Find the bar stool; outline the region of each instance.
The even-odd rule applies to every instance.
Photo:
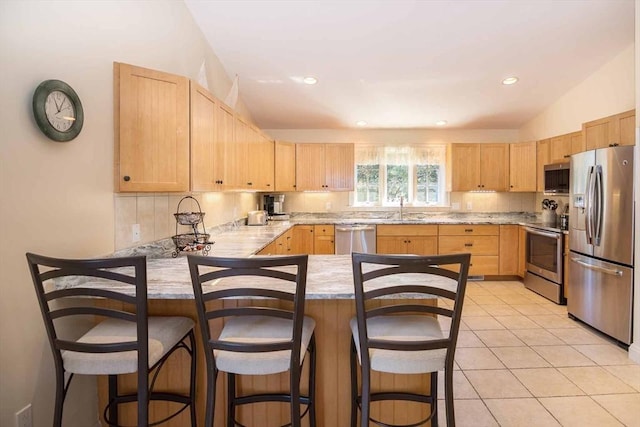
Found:
[[[74,375],[108,375],[109,401],[103,413],[106,424],[118,426],[118,405],[137,402],[137,426],[153,426],[166,422],[189,407],[192,427],[196,425],[195,398],[195,343],[193,320],[185,317],[148,317],[147,304],[146,258],[142,256],[118,258],[81,260],[58,259],[27,253],[27,258],[54,359],[56,374],[56,394],[53,427],[61,427],[65,397]],[[154,384],[159,372],[169,356],[179,350],[184,350],[191,357],[190,376],[189,395],[163,391],[154,391]],[[62,319],[79,320],[88,316],[103,319],[78,339],[70,339],[58,321]],[[164,401],[178,404],[175,412],[160,420],[149,421],[149,401]],[[118,374],[137,373],[137,393],[118,394]],[[56,280],[56,289],[46,291],[52,278]],[[125,305],[132,307],[132,312],[110,307]],[[96,297],[108,303],[95,305]],[[68,298],[74,299],[70,305]]]
[[[370,421],[381,426],[393,425],[370,417],[370,404],[377,401],[396,400],[422,403],[431,405],[431,411],[428,417],[407,426],[419,426],[431,421],[431,426],[437,426],[437,372],[444,369],[446,417],[448,427],[455,426],[452,380],[454,357],[470,260],[470,254],[430,256],[380,255],[353,253],[352,257],[355,291],[356,315],[350,322],[353,339],[351,343],[351,426],[356,427],[358,407],[361,412],[361,427],[367,427]],[[431,373],[430,395],[401,391],[371,392],[371,371],[376,371],[397,374],[420,374]],[[437,297],[451,300],[452,308],[406,303],[399,303],[375,307],[370,304],[372,300],[392,296],[397,297],[409,293],[413,297]],[[442,330],[436,315],[452,318],[449,332]],[[360,367],[361,390],[358,394],[358,363]]]
[[[207,398],[205,422],[206,427],[212,426],[216,396],[215,391],[218,372],[227,372],[227,426],[243,425],[236,421],[236,410],[239,406],[261,402],[290,402],[291,426],[299,427],[302,419],[308,412],[310,425],[315,427],[315,353],[314,320],[304,315],[306,280],[308,256],[233,258],[204,257],[191,255],[188,258],[199,321],[204,344],[207,370]],[[290,376],[289,393],[260,393],[237,395],[236,375],[264,375],[288,372]],[[303,396],[300,389],[301,373],[306,353],[309,353],[308,395]],[[241,304],[228,298],[251,299],[250,305]],[[301,415],[301,405],[307,405],[305,410]],[[212,326],[211,320],[222,320]],[[222,322],[221,330],[216,330]]]

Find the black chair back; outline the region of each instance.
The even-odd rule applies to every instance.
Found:
[[[452,367],[459,328],[471,254],[439,255],[435,256],[383,255],[352,253],[352,258],[355,288],[356,311],[359,333],[359,344],[362,351],[362,367],[370,367],[368,348],[375,348],[404,351],[417,351],[447,348],[447,368]],[[377,316],[395,314],[409,314],[420,313],[444,316],[451,319],[448,336],[438,340],[417,341],[374,340],[368,337],[366,319]],[[388,297],[398,298],[403,294],[411,294],[413,298],[422,294],[426,299],[435,296],[449,301],[452,308],[436,305],[426,305],[402,302],[367,309],[367,301]],[[392,280],[388,280],[392,275],[396,277]]]

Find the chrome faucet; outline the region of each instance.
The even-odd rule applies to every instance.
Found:
[[[404,203],[403,196],[400,196],[400,221],[403,221],[403,205]]]

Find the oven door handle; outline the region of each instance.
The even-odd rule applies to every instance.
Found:
[[[592,265],[580,260],[579,258],[572,257],[571,260],[572,261],[588,269],[589,269],[606,274],[618,276],[622,276],[623,275],[623,271],[615,269],[608,269],[603,267],[597,266]]]
[[[541,236],[546,237],[552,238],[558,240],[561,238],[562,234],[558,233],[550,232],[546,232],[541,230],[528,227],[525,227],[525,229],[528,233]]]

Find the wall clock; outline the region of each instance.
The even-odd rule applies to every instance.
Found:
[[[37,124],[41,131],[49,138],[58,142],[65,142],[74,139],[80,132],[83,126],[84,117],[82,105],[80,99],[75,91],[65,82],[58,80],[45,80],[37,87],[33,96],[33,113]]]

